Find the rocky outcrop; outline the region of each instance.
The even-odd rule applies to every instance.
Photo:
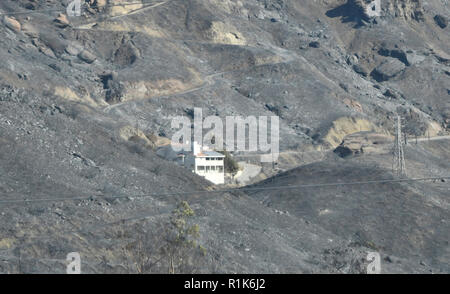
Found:
[[[54,22],[58,27],[63,28],[68,27],[70,23],[66,15],[61,13],[60,13],[58,17],[56,18],[55,18]]]
[[[93,54],[86,50],[82,50],[78,55],[79,58],[87,63],[91,64],[92,63],[98,58]]]
[[[365,77],[367,77],[369,73],[368,74],[368,70],[363,66],[358,64],[354,64],[356,65],[353,65],[353,70],[357,73]]]
[[[381,9],[383,12],[383,14],[387,14],[396,17],[401,17],[407,19],[413,19],[419,21],[423,20],[424,14],[420,0],[394,0],[390,1],[381,1]],[[349,5],[353,7],[357,11],[361,14],[363,19],[367,20],[373,17],[369,10],[371,6],[375,1],[371,0],[349,0]]]
[[[393,0],[388,2],[387,11],[391,16],[404,18],[408,20],[411,19],[418,21],[424,21],[424,13],[422,5],[421,0]]]
[[[371,3],[375,1],[365,0],[350,0],[349,2],[351,6],[353,6],[355,9],[357,11],[362,15],[365,20],[372,18],[372,16],[370,12],[368,11]]]
[[[385,46],[383,46],[383,47],[379,49],[378,53],[383,56],[395,58],[402,62],[403,63],[408,66],[410,65],[410,62],[408,60],[407,54],[404,50],[397,48],[389,48]]]
[[[341,157],[345,157],[353,155],[364,154],[381,154],[389,152],[392,140],[392,138],[387,135],[382,134],[373,132],[360,132],[352,134],[345,137],[343,142],[333,151]]]
[[[405,64],[400,61],[400,60],[392,58],[389,58],[383,62],[377,67],[372,71],[371,75],[376,81],[381,82],[386,81],[396,76],[402,71],[405,69]]]
[[[359,132],[373,132],[382,133],[385,131],[370,121],[366,119],[358,117],[341,117],[332,122],[331,126],[322,140],[323,140],[324,144],[330,146],[334,148],[338,146],[343,140],[347,136]],[[355,101],[347,100],[349,102],[344,101],[349,107],[353,108],[357,111],[362,111],[362,107],[359,103]]]
[[[206,38],[211,41],[216,43],[236,45],[245,45],[246,43],[245,37],[233,26],[229,24],[222,22],[211,22],[209,27],[204,34]]]
[[[437,25],[441,28],[443,29],[447,27],[448,25],[448,19],[445,17],[441,15],[435,15],[434,20]]]

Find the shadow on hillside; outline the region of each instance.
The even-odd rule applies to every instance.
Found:
[[[346,4],[341,5],[335,8],[331,9],[326,12],[326,16],[332,18],[341,18],[342,23],[355,23],[355,28],[361,27],[363,24],[362,20],[364,19],[364,15],[363,11],[359,7],[354,5],[351,0],[348,0]]]

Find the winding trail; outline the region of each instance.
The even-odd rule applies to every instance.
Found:
[[[212,86],[216,85],[221,77],[226,74],[236,72],[241,70],[232,70],[219,72],[207,75],[203,77],[204,83],[201,85],[190,89],[175,93],[157,96],[154,96],[142,99],[126,101],[111,105],[107,106],[102,111],[109,114],[112,110],[127,104],[139,101],[146,101],[152,99],[157,99],[174,97],[191,93],[199,91]],[[277,56],[283,59],[281,62],[275,63],[267,63],[270,64],[289,63],[295,60],[295,58],[291,52],[274,46],[270,46],[262,48],[270,51]],[[259,66],[258,64],[253,67]]]
[[[217,82],[216,77],[223,75],[227,73],[234,72],[232,71],[223,71],[225,72],[220,72],[208,75],[204,77],[205,82],[201,85],[187,90],[170,94],[157,96],[154,96],[147,98],[136,100],[130,100],[111,105],[108,106],[103,109],[103,112],[108,113],[112,110],[121,106],[131,103],[139,101],[144,101],[152,99],[157,99],[173,97],[184,95],[204,89],[207,87],[215,85]]]

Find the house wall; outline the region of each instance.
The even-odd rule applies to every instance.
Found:
[[[222,157],[221,160],[212,160],[208,157],[195,157],[195,167],[194,172],[199,175],[204,177],[215,184],[224,184],[225,180],[224,165],[224,161]],[[215,157],[212,158],[216,159]]]

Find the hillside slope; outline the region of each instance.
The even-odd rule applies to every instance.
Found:
[[[348,135],[363,131],[373,131],[392,136],[396,113],[403,115],[407,135],[424,137],[448,134],[450,118],[450,28],[445,24],[450,15],[447,1],[385,0],[381,17],[369,19],[361,9],[362,1],[326,0],[188,0],[142,1],[131,0],[85,1],[82,17],[64,16],[67,1],[45,0],[5,0],[0,3],[0,222],[0,273],[64,273],[66,253],[78,250],[83,256],[84,272],[136,272],[128,263],[123,250],[139,238],[138,226],[156,237],[156,228],[182,200],[188,201],[197,214],[193,221],[200,226],[199,243],[206,248],[206,263],[201,272],[255,273],[364,272],[366,252],[376,250],[382,253],[384,272],[449,272],[448,182],[404,184],[392,183],[308,190],[249,193],[241,192],[212,192],[218,189],[201,178],[155,155],[157,147],[169,141],[174,131],[170,124],[173,117],[191,114],[194,107],[203,108],[203,115],[280,116],[280,151],[319,151],[320,157],[286,156],[280,164],[287,168],[299,167],[256,184],[258,188],[297,184],[348,182],[390,177],[391,154],[364,155],[342,159],[331,152]],[[448,176],[449,141],[430,141],[406,148],[409,177]],[[275,174],[271,167],[265,176]],[[153,272],[166,272],[160,267]]]

